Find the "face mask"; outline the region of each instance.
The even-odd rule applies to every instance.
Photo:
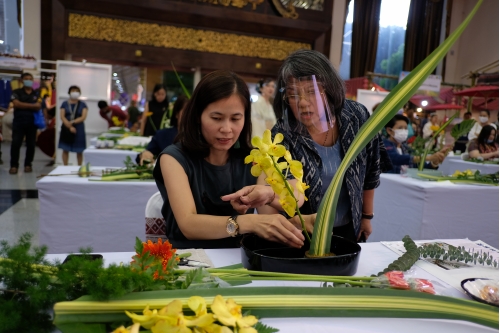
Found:
[[[399,143],[401,143],[407,140],[408,136],[408,130],[406,129],[397,129],[392,131],[394,131],[394,139]]]
[[[479,120],[481,123],[486,123],[488,121],[488,117],[481,116],[480,115]]]
[[[78,92],[71,92],[70,95],[71,99],[78,99],[80,97],[80,93]]]
[[[23,80],[23,85],[26,87],[32,87],[33,85],[33,81],[31,80]]]
[[[487,140],[488,145],[489,144],[492,144],[493,142],[493,140]]]

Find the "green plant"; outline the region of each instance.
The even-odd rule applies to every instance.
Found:
[[[482,252],[482,250],[478,252],[474,252],[470,250],[466,250],[465,247],[457,247],[449,245],[447,250],[437,244],[425,244],[418,248],[419,255],[424,258],[429,258],[441,260],[446,261],[452,261],[477,264],[492,266],[497,269],[498,263],[489,252]]]
[[[420,64],[401,82],[397,85],[377,108],[375,112],[361,128],[351,144],[343,159],[322,200],[320,205],[314,227],[312,240],[309,252],[311,256],[325,256],[330,252],[331,242],[331,236],[336,213],[337,204],[345,173],[356,157],[362,150],[378,133],[383,127],[411,97],[434,69],[459,37],[465,29],[477,11],[483,0],[479,0],[473,10],[459,27],[434,51]]]

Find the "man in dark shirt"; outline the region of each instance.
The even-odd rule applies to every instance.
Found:
[[[108,106],[107,102],[102,100],[98,102],[98,106],[100,110],[101,117],[108,121],[108,128],[116,126],[123,126],[127,127],[128,123],[128,114],[121,110],[119,106],[114,105]],[[123,125],[119,125],[113,121],[113,117],[117,117],[115,119],[119,121]]]
[[[23,83],[23,88],[14,90],[11,97],[14,107],[14,117],[12,127],[11,160],[9,174],[17,174],[19,166],[20,149],[24,138],[26,138],[26,153],[24,167],[24,172],[32,172],[32,162],[34,158],[35,150],[37,128],[34,123],[34,113],[42,108],[38,94],[33,89],[33,76],[29,73],[24,73],[20,76]]]

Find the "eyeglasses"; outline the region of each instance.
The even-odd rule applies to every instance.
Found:
[[[308,102],[315,102],[318,91],[313,89],[311,90],[303,91],[301,94],[291,93],[290,94],[285,92],[283,96],[284,101],[289,104],[294,103],[298,103],[303,99]],[[325,92],[319,92],[319,94],[323,96]]]

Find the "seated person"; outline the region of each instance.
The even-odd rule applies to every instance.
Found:
[[[468,133],[464,134],[466,135],[463,135],[456,140],[454,144],[453,151],[456,152],[458,151],[462,153],[466,151],[467,148],[466,147],[469,140],[468,137]],[[464,115],[463,118],[463,120],[470,120],[472,117],[472,113],[467,111]]]
[[[251,164],[244,164],[244,158],[250,153],[251,119],[250,94],[246,83],[237,75],[228,71],[215,71],[205,76],[198,84],[184,112],[175,143],[167,147],[159,156],[154,171],[154,178],[164,201],[162,213],[166,223],[166,236],[175,248],[227,248],[240,246],[240,235],[253,232],[262,238],[300,248],[303,244],[304,239],[297,219],[288,220],[280,214],[253,214],[253,208],[243,215],[237,215],[230,202],[222,201],[221,196],[232,193],[248,185],[255,185],[257,180],[250,172]],[[257,185],[260,191],[266,194],[259,206],[263,206],[267,203],[279,208],[279,199],[269,186]]]
[[[489,160],[499,157],[498,144],[495,140],[497,136],[497,131],[494,127],[490,125],[485,125],[481,130],[477,139],[473,139],[470,143],[468,149],[469,154],[470,158],[481,158],[485,160]]]
[[[411,155],[411,150],[406,143],[408,136],[408,118],[397,113],[387,124],[385,128],[389,137],[383,140],[388,154],[393,165],[393,169],[387,173],[393,173],[400,174],[402,169],[403,171],[409,167],[417,167],[417,165],[420,161],[420,156]],[[437,168],[444,159],[446,148],[440,151],[426,157],[425,168]]]
[[[174,139],[178,133],[178,124],[180,121],[183,111],[189,100],[186,96],[179,96],[174,104],[173,109],[172,117],[170,121],[170,124],[172,127],[162,129],[157,131],[146,148],[146,150],[139,154],[136,158],[136,163],[142,166],[144,161],[152,162],[165,148],[173,143]]]

